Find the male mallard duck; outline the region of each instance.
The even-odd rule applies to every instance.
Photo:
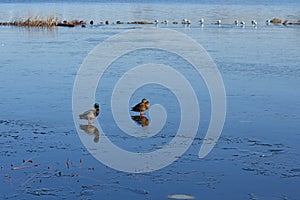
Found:
[[[135,107],[132,107],[131,111],[138,112],[140,112],[140,115],[143,115],[144,113],[144,111],[148,110],[150,106],[150,104],[148,100],[144,98],[143,100],[142,98],[142,101],[134,106]]]
[[[92,119],[96,118],[99,114],[100,110],[99,109],[99,104],[97,103],[95,103],[94,106],[95,109],[91,110],[89,110],[85,112],[84,113],[79,115],[80,119],[84,119],[88,120],[88,124],[91,125],[93,123],[92,120]]]

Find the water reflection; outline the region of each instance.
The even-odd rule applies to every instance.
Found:
[[[11,26],[12,29],[16,29],[23,34],[30,36],[39,36],[43,35],[48,36],[56,36],[58,32],[58,27],[17,27]]]
[[[132,120],[136,122],[137,124],[142,126],[143,127],[148,126],[150,123],[149,119],[147,117],[139,115],[134,115],[136,116],[131,116]]]
[[[95,126],[91,125],[85,125],[81,124],[80,126],[80,130],[81,129],[87,133],[89,135],[94,135],[94,142],[97,143],[99,142],[99,139],[100,135],[99,131]]]

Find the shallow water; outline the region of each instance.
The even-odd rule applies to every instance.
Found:
[[[156,63],[171,63],[191,80],[199,100],[201,111],[200,128],[192,145],[179,159],[167,167],[150,173],[136,174],[120,172],[107,167],[95,159],[82,144],[74,126],[72,115],[72,92],[76,73],[84,59],[94,47],[112,35],[138,27],[153,27],[154,25],[141,26],[123,25],[46,29],[6,27],[0,27],[0,53],[1,57],[0,72],[0,156],[1,163],[0,198],[5,199],[33,199],[37,198],[54,199],[97,199],[101,197],[105,199],[165,199],[172,194],[185,194],[201,199],[297,199],[300,194],[297,186],[300,182],[299,155],[299,125],[300,95],[298,87],[300,80],[299,56],[300,48],[299,34],[300,27],[268,26],[264,24],[265,20],[274,17],[299,21],[299,7],[279,6],[231,6],[203,5],[125,4],[56,4],[8,4],[2,4],[0,8],[0,21],[30,15],[51,14],[55,12],[64,19],[79,18],[98,21],[111,20],[147,20],[152,21],[156,18],[181,21],[185,17],[194,22],[203,16],[208,22],[202,27],[195,23],[188,27],[181,25],[159,25],[159,28],[170,28],[186,34],[201,44],[208,52],[216,64],[223,78],[227,96],[227,113],[225,125],[221,137],[212,152],[203,159],[198,159],[198,152],[210,119],[210,105],[208,92],[203,82],[199,81],[188,68],[181,67],[186,63],[176,57],[151,50],[127,55],[117,62],[98,85],[96,99],[100,103],[101,111],[99,118],[104,132],[109,134],[111,140],[125,149],[138,152],[151,151],[158,149],[173,138],[178,127],[180,115],[177,111],[178,104],[170,91],[158,86],[151,86],[137,91],[130,101],[133,105],[141,95],[149,96],[150,102],[166,105],[171,101],[171,106],[167,107],[168,117],[166,125],[161,133],[148,140],[138,140],[123,133],[113,121],[110,108],[110,91],[114,84],[124,71],[134,65],[149,61],[138,59],[146,54],[156,58]],[[260,25],[256,29],[249,25],[243,28],[234,26],[233,22],[236,18],[251,21],[254,15]],[[92,141],[101,140],[101,132],[98,137],[92,130],[87,136]],[[222,15],[224,24],[219,27],[213,24]],[[167,14],[163,10],[171,10]]]

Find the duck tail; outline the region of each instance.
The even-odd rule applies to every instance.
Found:
[[[131,111],[138,112],[139,112],[139,107],[138,109],[136,105],[135,107],[133,107],[132,106]]]

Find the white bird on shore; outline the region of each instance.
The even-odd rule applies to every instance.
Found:
[[[266,20],[266,24],[269,25],[271,22],[271,20]]]
[[[169,22],[170,21],[166,20],[165,19],[164,24],[168,24]]]
[[[186,19],[184,19],[181,21],[183,22],[181,23],[186,25],[187,23],[187,25],[191,24],[191,21]]]
[[[235,25],[238,26],[239,22],[238,20],[235,20]]]
[[[218,20],[216,24],[219,25],[221,25],[221,20]]]
[[[239,23],[243,26],[245,26],[245,22],[243,21],[242,21]]]
[[[204,19],[203,18],[199,20],[200,24],[203,25],[204,23]]]
[[[159,23],[159,20],[156,19],[155,21],[154,19],[154,23],[157,24]]]
[[[257,26],[257,22],[255,20],[251,20],[253,21],[251,22],[253,26]]]
[[[96,103],[94,105],[94,109],[90,110],[87,111],[82,114],[79,115],[80,120],[81,119],[85,119],[88,120],[88,124],[91,125],[93,123],[92,120],[93,119],[94,119],[98,116],[100,112],[99,105],[100,104]]]
[[[186,18],[181,21],[183,22],[181,23],[186,24],[188,20]]]

